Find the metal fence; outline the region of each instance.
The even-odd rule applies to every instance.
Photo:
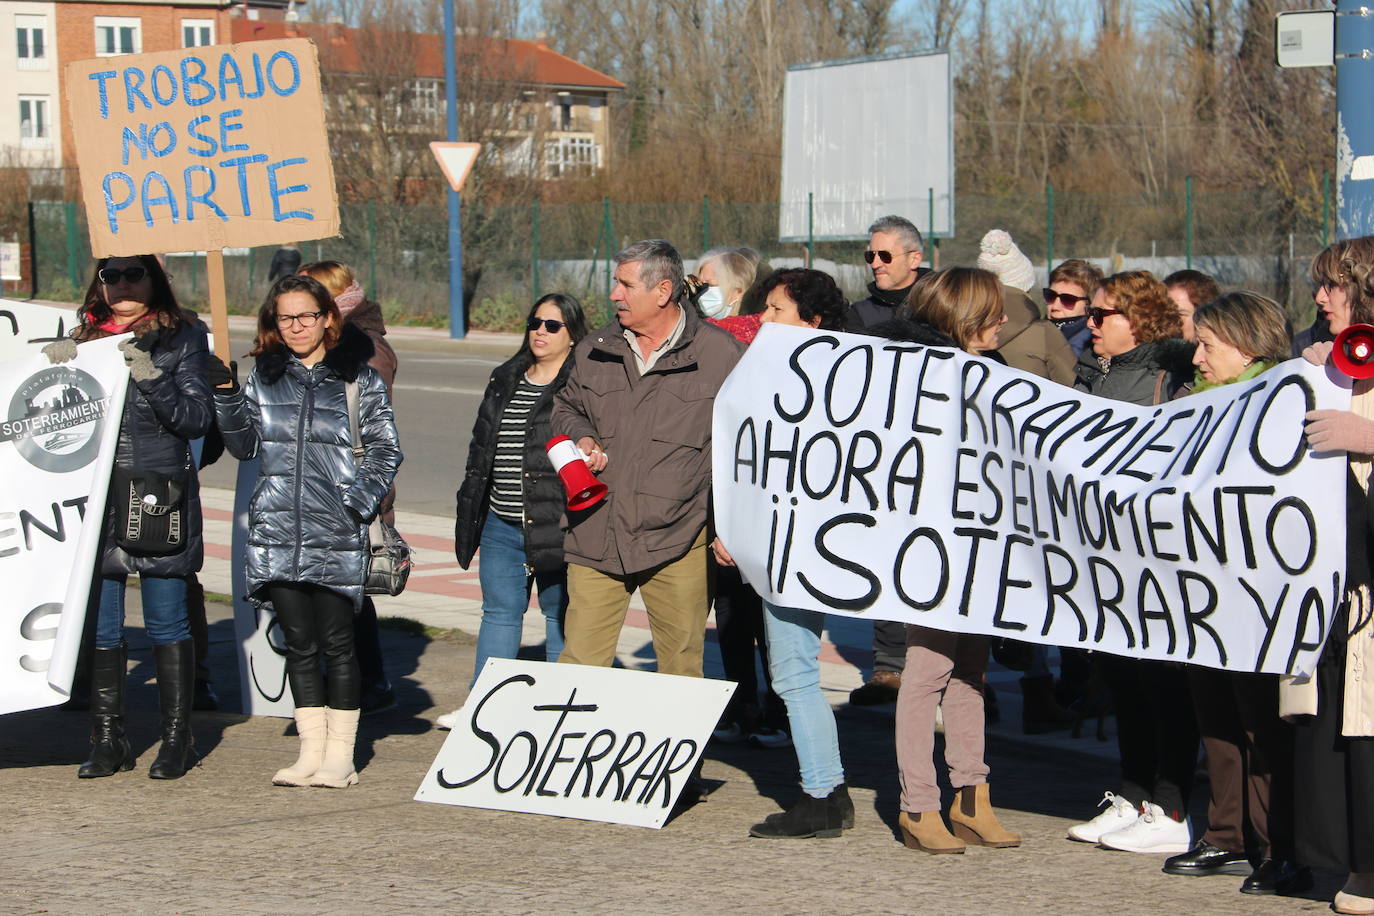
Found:
[[[1187,265],[1215,275],[1223,286],[1250,288],[1277,298],[1297,321],[1310,319],[1312,308],[1306,267],[1330,239],[1329,202],[1305,219],[1291,216],[1278,196],[1264,191],[1192,193],[1190,186],[1178,192],[1152,195],[1064,193],[1047,188],[1041,195],[961,195],[956,198],[957,234],[927,241],[927,259],[941,266],[975,263],[982,234],[993,227],[1008,230],[1044,278],[1046,265],[1071,257],[1089,258],[1110,271],[1140,267],[1164,274]],[[464,264],[476,282],[467,302],[468,326],[513,329],[537,294],[558,290],[581,296],[594,313],[608,301],[613,253],[638,238],[657,237],[671,239],[689,260],[712,245],[748,245],[779,265],[813,264],[833,271],[848,296],[861,298],[868,275],[859,258],[863,242],[783,242],[778,239],[778,204],[721,202],[704,199],[679,203],[600,202],[553,205],[470,206],[463,209]],[[389,206],[369,203],[343,206],[341,237],[301,244],[305,260],[336,259],[350,264],[369,293],[381,302],[390,319],[448,324],[447,215],[443,206]],[[31,235],[40,298],[77,300],[90,280],[91,261],[82,207],[71,201],[32,203],[29,227],[5,227],[8,237]],[[226,283],[231,309],[250,312],[260,304],[274,247],[226,250]],[[203,258],[194,252],[167,256],[177,294],[189,307],[204,308],[207,298]]]

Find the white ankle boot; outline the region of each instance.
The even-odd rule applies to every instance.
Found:
[[[294,710],[296,725],[300,741],[299,757],[292,766],[277,771],[273,778],[273,784],[283,786],[307,786],[323,762],[326,742],[326,715],[324,707],[299,707]]]
[[[1344,888],[1336,893],[1333,903],[1333,908],[1336,913],[1354,916],[1366,916],[1366,914],[1374,914],[1374,872],[1350,873]]]
[[[325,707],[327,730],[323,762],[311,780],[310,785],[317,787],[344,788],[355,784],[359,781],[354,766],[354,749],[360,710],[341,710]]]

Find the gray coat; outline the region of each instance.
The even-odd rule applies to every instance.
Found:
[[[248,594],[263,601],[263,587],[274,582],[307,583],[326,587],[352,598],[355,606],[361,606],[368,522],[376,513],[402,461],[392,408],[380,375],[366,364],[373,351],[368,335],[346,324],[340,339],[321,362],[308,369],[285,348],[261,354],[243,389],[229,393],[215,390],[216,413],[227,450],[239,459],[260,458],[260,474],[249,505],[247,565]],[[361,465],[354,461],[346,398],[346,380],[358,381],[361,436],[365,454]]]

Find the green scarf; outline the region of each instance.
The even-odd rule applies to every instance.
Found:
[[[1190,393],[1194,394],[1253,378],[1277,364],[1262,360],[1257,360],[1231,380],[1224,382],[1211,382],[1206,380],[1199,371],[1195,371],[1195,377]]]

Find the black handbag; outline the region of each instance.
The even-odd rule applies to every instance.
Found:
[[[411,549],[394,527],[382,520],[379,513],[368,526],[368,545],[365,553],[366,565],[364,580],[364,594],[397,596],[403,592],[413,565]],[[352,450],[355,461],[360,465],[365,455],[361,440],[358,403],[358,386],[356,381],[346,382],[346,396],[352,440]]]
[[[186,477],[146,470],[127,469],[116,466],[111,477],[110,499],[115,512],[113,538],[118,547],[132,556],[145,557],[171,556],[185,549],[188,535],[185,522],[185,505]]]

